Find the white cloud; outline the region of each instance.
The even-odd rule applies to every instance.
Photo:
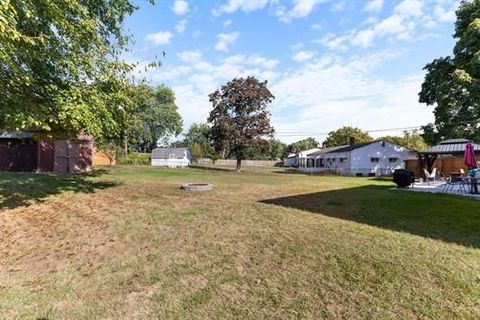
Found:
[[[347,4],[345,0],[340,1],[336,0],[332,5],[331,4],[330,11],[335,12],[339,12],[344,10]]]
[[[148,34],[145,37],[145,41],[147,41],[155,45],[162,45],[169,44],[173,35],[170,31],[160,31],[160,32]]]
[[[213,63],[203,60],[200,50],[182,52],[177,55],[184,65],[174,66],[166,66],[148,73],[147,78],[155,83],[166,83],[175,91],[180,112],[184,120],[185,129],[193,122],[205,122],[212,105],[208,102],[208,94],[235,77],[245,77],[251,75],[256,77],[261,80],[273,81],[279,77],[279,73],[275,70],[278,66],[279,61],[256,54],[250,55],[232,55]]]
[[[384,0],[370,0],[365,4],[364,9],[365,11],[370,12],[376,12],[381,11],[384,5]]]
[[[330,49],[334,50],[336,49],[343,50],[347,49],[347,45],[346,44],[349,40],[349,36],[336,36],[336,35],[332,33],[328,33],[323,36],[323,37],[319,39],[314,41],[314,42],[319,43]]]
[[[388,40],[404,40],[413,41],[417,39],[424,39],[426,35],[433,33],[427,30],[437,27],[437,21],[450,22],[455,18],[453,13],[456,7],[456,1],[453,5],[450,0],[445,0],[437,3],[435,8],[425,8],[425,2],[418,0],[402,0],[394,7],[393,12],[382,20],[378,21],[374,19],[367,19],[361,28],[348,30],[342,35],[337,35],[330,33],[315,41],[330,49],[346,50],[349,46],[358,47],[366,47],[373,46],[377,40],[384,38]],[[429,12],[433,10],[435,17],[424,12]],[[449,9],[445,9],[445,5],[449,5]]]
[[[313,58],[315,54],[313,51],[299,51],[295,53],[292,59],[298,62],[304,62],[309,60]]]
[[[200,61],[202,57],[202,53],[198,50],[194,50],[196,51],[184,51],[180,53],[177,54],[177,55],[182,62],[189,63],[193,63],[198,62]]]
[[[225,26],[230,26],[232,24],[232,20],[230,19],[226,20],[225,20],[223,24]]]
[[[379,129],[392,127],[392,115],[395,115],[395,126],[401,127],[427,123],[432,120],[431,109],[419,104],[417,93],[423,79],[423,74],[417,73],[393,79],[385,79],[377,71],[398,56],[397,52],[383,51],[375,54],[345,58],[335,55],[328,55],[317,58],[313,57],[304,64],[300,64],[293,70],[281,73],[276,69],[280,66],[278,60],[256,54],[252,55],[236,54],[211,63],[203,59],[200,50],[182,52],[177,55],[185,65],[162,68],[150,73],[148,78],[156,83],[166,82],[176,92],[177,102],[186,129],[192,122],[205,122],[212,105],[208,102],[208,94],[233,78],[252,75],[261,80],[268,80],[270,89],[276,98],[270,107],[272,114],[272,122],[277,132],[327,132],[343,125],[352,125],[367,129]],[[278,137],[286,142],[298,140],[303,137]],[[410,116],[415,113],[415,120]],[[319,136],[320,140],[325,137]]]
[[[184,0],[175,0],[175,1],[172,7],[173,12],[178,15],[183,15],[187,13],[188,11],[188,2]]]
[[[234,32],[230,33],[221,33],[217,35],[217,41],[214,47],[216,49],[215,50],[228,52],[229,50],[228,46],[233,43],[237,40],[239,36],[239,32]]]
[[[177,33],[182,34],[184,33],[186,29],[187,21],[186,19],[181,19],[183,20],[179,20],[175,26],[175,31],[176,29]]]
[[[376,71],[379,66],[391,60],[392,56],[388,51],[380,54],[361,57],[354,57],[347,59],[342,59],[337,56],[325,56],[282,76],[270,89],[276,98],[272,105],[272,120],[277,132],[328,132],[344,125],[352,125],[367,129],[380,129],[392,127],[392,116],[395,115],[395,127],[418,125],[430,122],[432,118],[431,110],[418,103],[418,91],[423,80],[423,74],[408,75],[394,80],[383,79]],[[303,137],[287,137],[278,137],[287,142],[298,140]],[[415,114],[416,119],[412,120],[411,114]],[[295,110],[291,110],[291,106],[295,106]],[[325,136],[317,136],[321,140]]]
[[[456,16],[455,11],[457,6],[455,5],[454,5],[450,8],[446,9],[439,5],[437,5],[434,11],[435,16],[442,22],[453,22],[456,20]]]
[[[217,8],[212,10],[212,14],[215,16],[219,16],[225,13],[232,13],[238,10],[244,11],[245,12],[249,12],[253,11],[260,10],[266,7],[271,0],[229,0]],[[271,1],[274,2],[276,1]]]
[[[192,36],[194,37],[198,37],[202,35],[203,32],[200,30],[195,30],[197,31],[193,32]]]
[[[394,9],[394,13],[398,14],[401,16],[406,17],[411,16],[416,17],[420,17],[423,13],[423,3],[419,0],[402,0]]]
[[[314,9],[317,4],[321,3],[326,1],[324,0],[293,0],[294,6],[289,10],[282,6],[277,8],[276,14],[279,18],[279,20],[286,23],[290,23],[293,19],[303,18],[307,17]]]

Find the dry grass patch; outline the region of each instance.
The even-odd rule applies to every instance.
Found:
[[[160,170],[152,168],[119,167],[106,176],[91,177],[97,183],[104,181],[115,182],[115,186],[89,193],[71,191],[43,199],[38,203],[0,210],[0,260],[0,314],[7,318],[89,319],[206,318],[474,318],[479,314],[480,288],[480,243],[478,234],[480,203],[457,197],[442,198],[426,194],[414,195],[389,190],[382,181],[334,177],[307,177],[273,173],[246,173],[238,175],[227,172],[208,172],[200,170]],[[179,190],[180,182],[212,182],[215,186],[213,192],[191,193]],[[446,212],[459,207],[466,211],[451,219],[461,225],[461,229],[449,228]],[[430,202],[430,217],[409,214],[410,209]],[[436,222],[436,232],[430,231],[423,220],[442,218],[443,224]],[[471,230],[461,224],[460,218],[468,219]],[[366,193],[365,187],[374,188],[375,194]]]

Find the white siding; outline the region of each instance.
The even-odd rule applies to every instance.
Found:
[[[366,175],[371,174],[380,175],[391,174],[396,169],[405,168],[405,160],[410,159],[415,159],[416,157],[415,153],[409,150],[404,147],[387,142],[379,141],[351,151],[351,166],[350,170],[352,175],[359,173]],[[389,158],[395,158],[398,160],[394,163],[390,163]],[[372,162],[370,158],[379,158],[379,162]]]
[[[304,167],[301,162],[306,162],[306,156],[305,160],[301,161],[298,170],[304,172],[330,172],[345,175],[354,175],[358,174],[367,175],[384,175],[391,174],[395,169],[404,168],[406,159],[416,159],[415,153],[401,146],[386,142],[378,141],[364,146],[360,148],[345,152],[335,152],[327,153],[314,157],[308,157],[316,162],[314,167]],[[316,159],[323,159],[323,167],[319,167]],[[372,162],[370,158],[378,158],[379,162]],[[398,159],[395,163],[390,162],[390,158]],[[343,162],[339,160],[344,158]]]
[[[151,165],[154,166],[168,167],[172,168],[181,167],[186,167],[191,165],[191,159],[190,152],[186,151],[183,158],[179,159],[174,158],[170,159],[152,159],[151,161]]]
[[[159,166],[175,168],[176,167],[186,167],[190,165],[190,163],[187,159],[183,158],[185,159],[152,159],[151,164],[153,166]]]

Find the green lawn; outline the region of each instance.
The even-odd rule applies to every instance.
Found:
[[[480,313],[480,201],[465,197],[391,190],[392,183],[383,179],[296,175],[276,168],[249,171],[239,174],[225,170],[187,169],[163,169],[144,167],[118,167],[78,176],[0,173],[0,318],[52,319],[279,318],[387,318],[476,319]],[[205,193],[188,193],[178,188],[184,182],[211,182],[215,190]]]

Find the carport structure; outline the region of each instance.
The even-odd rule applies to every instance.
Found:
[[[474,143],[473,141],[466,139],[451,139],[440,142],[438,145],[433,146],[426,150],[419,152],[419,157],[420,167],[426,169],[431,172],[437,159],[442,156],[455,156],[459,158],[462,157],[465,151],[467,143],[472,143],[474,152],[476,155],[480,155],[480,144]]]

